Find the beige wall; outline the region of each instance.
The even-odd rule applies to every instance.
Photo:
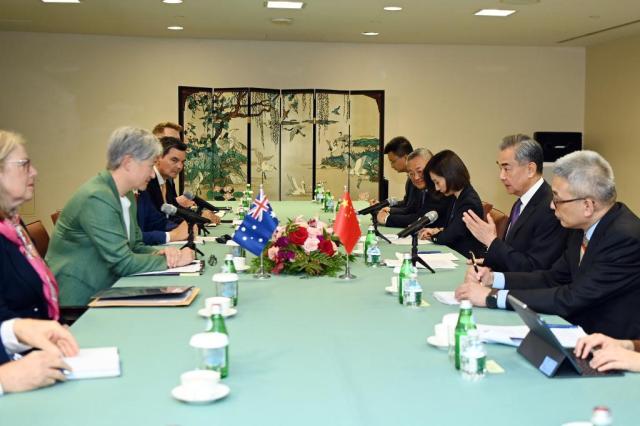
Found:
[[[626,203],[636,212],[640,212],[640,193],[637,188],[638,176],[638,160],[640,156],[640,35],[587,48],[587,68],[585,112],[585,147],[599,152],[609,160],[614,170],[619,198]]]
[[[458,152],[469,167],[474,185],[483,197],[507,212],[513,202],[497,180],[496,145],[504,134],[540,130],[583,131],[585,54],[583,48],[557,48],[473,46],[298,43],[139,38],[21,33],[0,33],[0,67],[2,74],[0,81],[0,127],[20,131],[28,139],[30,153],[40,172],[35,203],[35,215],[49,224],[48,214],[61,207],[79,185],[103,167],[106,138],[115,127],[128,124],[149,127],[161,120],[177,119],[177,85],[220,87],[247,86],[278,88],[383,89],[386,93],[385,139],[404,134],[417,146],[426,146],[435,151],[448,147]],[[391,195],[401,195],[404,178],[386,167],[385,173],[391,180]]]

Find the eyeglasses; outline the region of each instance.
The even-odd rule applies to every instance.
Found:
[[[12,161],[8,161],[9,164],[16,164],[25,171],[30,169],[32,165],[31,163],[31,159],[27,158],[28,159],[16,160]]]
[[[557,199],[559,198],[554,197],[552,200],[553,205],[555,206],[571,202],[573,202],[588,199],[585,197],[577,198],[565,200]]]

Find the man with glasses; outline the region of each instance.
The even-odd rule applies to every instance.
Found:
[[[456,291],[456,298],[470,300],[474,305],[492,308],[509,308],[506,294],[511,294],[525,303],[534,311],[561,316],[569,322],[582,326],[587,333],[602,333],[618,339],[630,339],[640,337],[640,227],[640,219],[622,203],[616,201],[616,191],[612,169],[606,160],[593,151],[579,151],[567,155],[558,160],[554,167],[552,182],[553,196],[551,206],[563,227],[571,230],[564,253],[547,271],[495,273],[484,267],[477,272],[467,273],[465,281]]]
[[[414,150],[408,139],[402,136],[397,136],[390,140],[384,147],[384,154],[387,155],[391,168],[399,173],[407,173],[407,157]],[[378,213],[378,220],[386,218],[392,211],[397,214],[403,213],[415,202],[416,188],[412,185],[411,181],[408,177],[405,184],[405,194],[403,200],[399,201],[394,207],[388,207],[381,209]]]
[[[444,225],[447,211],[452,201],[451,197],[445,197],[437,194],[425,170],[427,163],[433,154],[427,149],[423,148],[419,148],[410,153],[407,157],[406,164],[406,168],[412,188],[412,194],[406,207],[400,208],[383,209],[378,214],[378,219],[379,223],[389,227],[406,227],[430,210],[434,210],[438,212],[439,218],[436,222],[430,225],[430,227],[439,227]]]
[[[496,271],[509,272],[526,272],[542,269],[548,269],[561,254],[565,247],[567,232],[561,226],[549,204],[553,196],[551,188],[542,177],[543,161],[543,150],[539,143],[526,135],[518,134],[504,137],[501,145],[497,163],[500,169],[500,179],[508,193],[519,196],[510,212],[508,227],[504,236],[498,236],[495,224],[488,214],[485,222],[472,211],[463,214],[463,220],[474,237],[488,248],[484,260],[484,265]]]

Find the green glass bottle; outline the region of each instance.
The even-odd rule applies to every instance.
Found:
[[[212,306],[210,311],[211,315],[210,317],[207,332],[216,332],[224,334],[229,337],[223,316],[222,316],[220,307],[221,306],[217,305]],[[225,349],[225,360],[224,367],[221,368],[220,374],[222,378],[228,377],[229,365],[229,344]]]
[[[473,317],[472,308],[472,303],[468,300],[462,300],[460,306],[460,312],[457,324],[455,330],[455,368],[459,370],[460,368],[460,360],[461,338],[466,337],[469,330],[476,329],[476,325]]]
[[[234,262],[233,261],[233,254],[227,254],[226,253],[224,262],[221,268],[221,272],[226,273],[237,273]]]
[[[371,264],[368,257],[369,248],[376,238],[375,234],[374,233],[374,227],[369,225],[368,230],[365,238],[364,245],[364,251],[365,263],[367,266],[371,266]]]
[[[327,190],[324,195],[323,204],[323,211],[325,212],[329,212],[331,207],[332,197],[331,191]]]
[[[408,283],[410,279],[413,269],[411,262],[411,256],[409,253],[405,253],[403,262],[401,266],[399,275],[398,280],[398,300],[401,305],[405,304],[404,303],[404,285]]]

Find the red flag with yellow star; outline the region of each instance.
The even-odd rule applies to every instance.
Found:
[[[334,234],[337,235],[344,246],[347,253],[350,254],[357,243],[361,235],[361,232],[358,220],[349,193],[345,191],[334,225]]]

